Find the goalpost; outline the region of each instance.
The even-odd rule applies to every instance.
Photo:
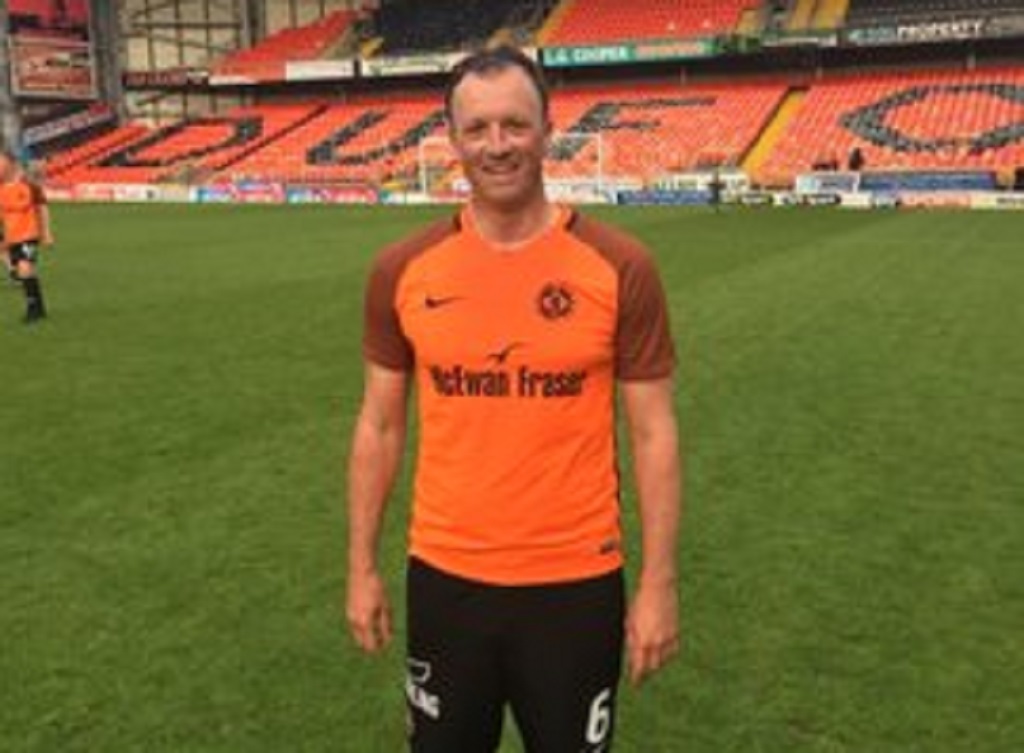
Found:
[[[609,144],[601,132],[569,132],[553,133],[546,163],[546,186],[552,198],[573,202],[588,203],[605,200],[608,184]]]
[[[446,136],[432,136],[422,139],[417,146],[418,190],[425,196],[438,199],[457,193],[454,189],[458,180],[462,178],[462,172],[449,140]]]

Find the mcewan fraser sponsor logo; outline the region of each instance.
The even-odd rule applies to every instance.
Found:
[[[519,368],[517,372],[517,384],[520,396],[530,398],[553,398],[574,397],[582,394],[587,373],[585,370],[556,371],[535,371],[525,366]]]
[[[511,379],[507,371],[491,369],[476,370],[457,365],[451,367],[431,366],[430,371],[431,379],[436,392],[444,397],[507,397],[511,395]]]
[[[557,371],[535,370],[528,366],[522,366],[513,370],[500,368],[492,369],[473,369],[462,365],[444,366],[435,365],[429,368],[431,383],[437,395],[455,398],[537,398],[544,399],[574,397],[582,394],[588,373],[584,370],[573,370]]]

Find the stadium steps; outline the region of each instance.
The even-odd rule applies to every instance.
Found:
[[[216,173],[223,173],[255,153],[280,140],[324,114],[330,107],[326,104],[320,104],[308,114],[292,123],[268,139],[260,141],[250,148],[241,151],[216,169]]]
[[[819,4],[819,0],[797,0],[796,6],[792,11],[786,27],[787,31],[802,31],[808,28]]]
[[[318,58],[331,60],[338,59],[344,59],[353,57],[356,53],[359,42],[353,24],[344,30],[339,38],[328,44]]]
[[[540,47],[547,45],[560,26],[563,20],[579,0],[562,0],[554,9],[550,14],[539,31],[536,36],[536,45]]]
[[[849,0],[819,0],[814,14],[811,23],[812,28],[819,30],[833,30],[840,27],[846,15],[849,5]]]
[[[371,58],[384,43],[384,37],[380,36],[376,36],[363,42],[359,49],[359,58]]]
[[[746,8],[742,12],[736,28],[736,33],[745,36],[757,36],[762,30],[762,25],[761,12],[759,8]]]
[[[53,178],[68,172],[80,166],[102,158],[121,148],[128,146],[137,139],[149,133],[149,129],[138,125],[125,125],[70,150],[54,155],[48,162],[48,177]]]
[[[788,92],[781,102],[743,161],[742,168],[755,183],[764,185],[766,176],[762,174],[762,168],[789,125],[799,113],[808,92],[807,88],[797,88]]]

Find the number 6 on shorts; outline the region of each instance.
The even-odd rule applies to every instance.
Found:
[[[606,688],[597,694],[591,703],[586,728],[586,743],[593,745],[598,745],[605,741],[610,731],[612,719],[612,709],[609,702],[612,694],[612,688]]]

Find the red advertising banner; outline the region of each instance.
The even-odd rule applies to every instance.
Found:
[[[12,86],[15,95],[21,97],[45,97],[57,99],[93,99],[97,96],[95,74],[90,45],[83,42],[21,36],[10,38]]]
[[[9,34],[4,35],[9,42],[13,90],[16,96],[58,99],[92,99],[96,97],[96,80],[89,31],[90,9],[89,0],[8,0]]]

